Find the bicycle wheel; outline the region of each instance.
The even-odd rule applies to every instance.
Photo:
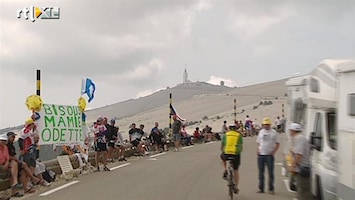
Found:
[[[230,198],[232,200],[233,200],[234,187],[233,174],[232,170],[229,170],[228,177],[228,184],[229,192],[228,190]]]

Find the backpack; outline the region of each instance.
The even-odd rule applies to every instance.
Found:
[[[43,178],[49,183],[54,182],[56,177],[56,174],[52,171],[44,170],[46,171],[42,173]]]

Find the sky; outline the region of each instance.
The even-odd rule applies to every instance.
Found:
[[[30,112],[25,105],[26,98],[36,92],[36,70],[41,69],[41,97],[45,103],[64,105],[76,105],[80,94],[82,78],[90,77],[96,85],[95,98],[87,107],[95,108],[147,95],[164,88],[174,86],[182,82],[185,68],[188,72],[190,81],[205,81],[217,85],[223,80],[227,86],[243,86],[291,77],[296,74],[306,74],[324,59],[355,57],[355,1],[351,0],[334,1],[330,0],[300,0],[296,1],[280,0],[223,0],[219,1],[205,0],[47,0],[0,0],[0,71],[1,75],[0,86],[0,128],[20,125],[30,116]],[[17,11],[29,6],[50,7],[60,7],[60,19],[38,19],[34,22],[17,17]]]

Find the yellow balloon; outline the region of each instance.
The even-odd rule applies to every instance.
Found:
[[[32,110],[39,112],[41,109],[43,102],[40,96],[36,95],[32,95],[28,97],[27,97],[26,101],[26,105],[29,110],[34,111]]]
[[[81,111],[82,112],[84,112],[86,108],[86,102],[84,98],[82,97],[81,96],[78,100],[78,104],[79,108]]]

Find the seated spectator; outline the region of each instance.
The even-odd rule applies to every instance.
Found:
[[[199,130],[199,126],[198,128],[197,126],[193,134],[193,137],[197,139],[197,140],[201,140],[205,137],[201,134],[203,133]]]
[[[181,140],[186,140],[186,144],[187,146],[192,145],[193,145],[193,144],[191,140],[191,135],[189,135],[185,129],[186,126],[183,124],[180,133],[181,131]]]
[[[204,137],[204,142],[207,143],[205,142],[209,142],[211,141],[213,136],[212,132],[212,128],[207,125],[206,125],[204,129],[203,128],[202,133]]]
[[[123,137],[121,133],[119,131],[119,127],[117,127],[117,139],[115,145],[119,150],[118,162],[119,161],[128,161],[125,158],[125,149]]]
[[[4,135],[0,135],[0,170],[5,172],[9,172],[7,173],[10,174],[11,194],[11,196],[17,196],[18,193],[19,194],[17,190],[22,188],[18,181],[18,163],[15,161],[10,159],[10,158],[7,145],[6,146],[7,140],[8,140],[7,135],[3,134]],[[22,196],[20,195],[18,195],[18,196]]]
[[[151,133],[149,137],[155,147],[156,152],[161,152],[159,153],[163,152],[158,149],[163,148],[165,152],[167,148],[166,145],[166,143],[165,143],[163,134],[160,132],[158,126],[159,126],[158,122],[155,122],[155,126],[152,128]]]

